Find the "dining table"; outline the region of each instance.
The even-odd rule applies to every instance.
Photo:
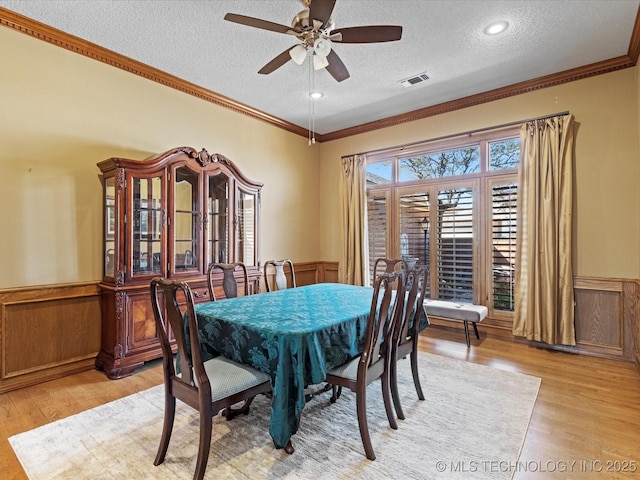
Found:
[[[305,387],[323,383],[328,371],[361,354],[373,296],[373,288],[334,283],[321,283],[270,292],[232,298],[198,304],[195,308],[198,324],[199,337],[204,361],[219,355],[223,355],[237,362],[249,365],[270,375],[272,386],[272,398],[269,431],[276,448],[284,448],[289,453],[293,453],[291,438],[297,431],[306,400]]]

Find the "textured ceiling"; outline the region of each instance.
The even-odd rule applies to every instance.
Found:
[[[352,76],[339,84],[324,69],[311,76],[315,89],[323,91],[326,97],[315,102],[315,131],[324,134],[570,69],[627,55],[640,0],[519,0],[497,1],[461,0],[337,0],[332,17],[337,28],[364,25],[388,24],[404,26],[401,41],[377,44],[333,44]],[[306,62],[300,67],[291,61],[269,75],[258,75],[258,70],[271,59],[296,43],[295,37],[223,21],[224,13],[231,12],[290,26],[293,17],[304,8],[299,0],[264,1],[258,0],[0,0],[3,7],[141,62],[304,128],[308,128],[310,73]],[[510,27],[501,35],[488,37],[482,30],[495,20],[506,20]],[[431,79],[409,88],[402,87],[398,81],[425,71]]]

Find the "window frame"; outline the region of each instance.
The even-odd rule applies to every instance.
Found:
[[[366,197],[385,195],[387,199],[387,254],[389,258],[400,258],[400,198],[411,193],[427,193],[429,201],[430,228],[429,233],[429,281],[432,298],[438,298],[437,207],[433,202],[437,197],[439,191],[454,188],[471,188],[473,193],[473,238],[473,303],[487,305],[490,317],[509,326],[514,315],[512,311],[494,309],[493,288],[492,230],[493,220],[493,200],[492,191],[493,185],[504,183],[518,183],[519,167],[494,170],[490,168],[489,148],[491,143],[502,140],[519,139],[519,126],[503,129],[449,137],[445,139],[427,141],[407,147],[399,147],[367,154],[367,165],[391,160],[391,181],[383,184],[366,185]],[[400,181],[400,161],[406,158],[465,148],[479,145],[479,171],[465,174],[404,181]]]

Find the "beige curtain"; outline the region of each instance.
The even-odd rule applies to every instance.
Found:
[[[339,267],[339,282],[354,285],[368,285],[368,251],[366,247],[367,223],[365,177],[366,169],[366,157],[361,154],[342,158],[342,175],[340,176],[339,189],[342,206],[341,248],[342,252]]]
[[[575,345],[574,308],[572,259],[572,216],[574,148],[574,122],[572,114],[529,122],[521,126],[521,159],[519,185],[518,236],[515,309],[513,331],[514,335],[550,344]]]

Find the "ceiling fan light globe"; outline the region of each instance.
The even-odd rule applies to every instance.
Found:
[[[294,62],[298,64],[298,65],[302,65],[307,55],[307,50],[305,46],[301,45],[297,45],[290,50],[289,49],[289,54]]]
[[[324,68],[328,66],[330,64],[329,63],[326,57],[315,54],[314,53],[313,60],[314,66],[314,70],[319,70]]]
[[[317,56],[326,57],[331,51],[331,40],[320,37],[315,40],[313,47],[314,51]]]

